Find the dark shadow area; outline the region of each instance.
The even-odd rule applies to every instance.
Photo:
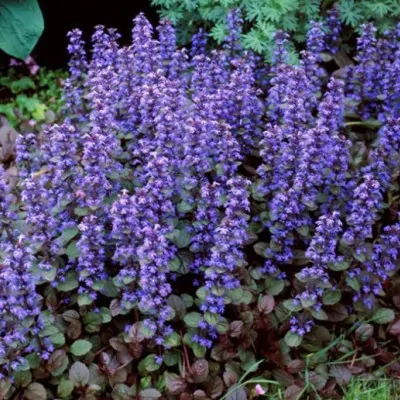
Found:
[[[95,25],[101,24],[110,27],[115,27],[122,34],[121,43],[128,44],[131,39],[132,20],[138,13],[143,12],[153,25],[157,24],[158,20],[158,16],[155,8],[150,6],[150,0],[115,0],[111,1],[93,0],[39,0],[45,22],[45,29],[40,39],[32,53],[38,64],[50,68],[67,68],[68,57],[66,49],[67,43],[67,32],[75,27],[81,29],[84,33],[85,40],[89,41]]]

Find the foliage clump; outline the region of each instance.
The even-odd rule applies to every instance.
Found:
[[[0,397],[93,399],[110,395],[113,399],[156,398],[166,394],[184,399],[216,399],[239,382],[240,376],[260,359],[266,359],[257,372],[265,381],[278,381],[285,389],[288,398],[312,389],[322,397],[333,397],[353,376],[369,374],[375,365],[386,365],[386,373],[399,371],[391,341],[400,335],[398,310],[400,232],[399,211],[400,105],[398,94],[400,55],[398,30],[377,38],[375,28],[366,24],[359,39],[357,63],[340,74],[328,75],[321,53],[330,42],[317,22],[310,31],[300,65],[288,63],[287,34],[277,33],[273,64],[267,65],[240,47],[240,19],[235,12],[230,17],[230,31],[223,49],[206,53],[204,36],[197,34],[190,54],[176,47],[175,28],[166,20],[157,28],[158,39],[142,14],[135,19],[131,47],[118,47],[118,32],[98,25],[93,36],[93,56],[87,59],[79,30],[70,33],[71,74],[65,84],[65,100],[69,113],[62,124],[51,126],[43,137],[30,134],[19,137],[17,155],[20,183],[14,192],[2,181],[1,216],[0,321]],[[248,395],[243,388],[235,394],[244,398]]]
[[[325,21],[325,29],[332,32],[337,40],[342,39],[347,52],[355,31],[360,32],[360,25],[367,22],[374,23],[381,33],[394,28],[400,16],[400,7],[397,0],[335,0],[331,1],[321,0],[223,0],[219,1],[211,0],[152,0],[152,4],[160,8],[159,12],[162,17],[172,20],[177,26],[179,40],[183,43],[189,42],[191,37],[200,27],[210,31],[211,37],[219,43],[223,41],[229,31],[229,23],[227,17],[232,9],[238,8],[242,10],[244,22],[242,40],[244,47],[271,58],[274,46],[274,36],[277,30],[283,30],[291,34],[292,39],[290,52],[293,59],[298,58],[293,45],[303,44],[306,39],[306,34],[313,21]],[[340,29],[340,23],[344,24],[345,30]]]
[[[39,128],[45,123],[52,123],[60,112],[63,106],[62,93],[62,86],[63,80],[67,77],[66,73],[60,70],[48,70],[37,65],[30,56],[26,61],[25,68],[13,60],[12,67],[8,69],[7,74],[0,78],[1,91],[0,92],[0,114],[4,115],[12,126],[25,131]]]

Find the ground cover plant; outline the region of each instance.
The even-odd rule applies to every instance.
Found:
[[[366,22],[373,23],[381,33],[394,28],[400,17],[400,7],[397,0],[252,0],[224,0],[220,1],[208,0],[152,0],[152,5],[159,7],[159,12],[162,17],[170,19],[177,25],[178,37],[181,43],[187,43],[196,29],[202,28],[209,32],[212,38],[219,43],[223,41],[230,29],[227,17],[233,8],[241,8],[244,22],[242,36],[242,42],[245,48],[264,55],[270,60],[274,46],[274,35],[277,30],[283,30],[291,34],[291,39],[289,51],[292,58],[296,59],[298,55],[294,47],[304,43],[306,39],[306,34],[312,21],[325,21],[325,31],[331,31],[334,35],[335,40],[332,44],[331,50],[338,51],[342,46],[345,51],[353,51],[354,33],[360,31],[360,26]],[[338,18],[343,24],[343,30],[337,22]]]
[[[269,66],[240,46],[240,13],[230,14],[231,30],[222,49],[206,53],[206,36],[197,33],[190,52],[176,48],[174,27],[166,20],[157,29],[157,37],[143,14],[135,17],[130,47],[118,47],[118,32],[99,26],[94,32],[92,58],[87,57],[79,30],[70,32],[70,76],[65,83],[65,100],[68,113],[62,124],[52,126],[43,135],[27,134],[20,136],[17,145],[18,187],[11,191],[3,175],[0,207],[2,228],[0,282],[0,399],[153,399],[163,397],[185,399],[252,398],[278,386],[288,400],[304,395],[317,398],[341,398],[342,389],[354,376],[369,379],[379,370],[391,377],[399,376],[400,366],[397,357],[400,328],[399,232],[400,70],[399,28],[379,38],[373,25],[363,25],[354,66],[336,72],[323,53],[329,50],[331,39],[316,22],[309,31],[300,65],[290,65],[286,48],[289,35],[277,31],[274,60]]]
[[[12,59],[11,66],[4,75],[0,77],[0,114],[4,115],[12,126],[19,130],[39,130],[44,123],[52,123],[60,113],[63,105],[62,92],[62,84],[67,75],[63,70],[49,70],[36,64],[32,57],[29,57],[23,62]]]

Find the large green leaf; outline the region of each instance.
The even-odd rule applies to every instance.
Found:
[[[14,57],[21,59],[25,59],[31,52],[42,33],[44,28],[44,23],[42,14],[39,6],[37,0],[2,0],[0,3],[0,48],[5,52]]]

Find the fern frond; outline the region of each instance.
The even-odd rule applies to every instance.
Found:
[[[263,19],[260,11],[261,8],[260,3],[258,0],[244,0],[242,3],[243,8],[245,12],[246,18],[249,21],[257,20],[261,20]]]
[[[219,43],[222,43],[227,33],[226,30],[225,24],[223,23],[218,23],[211,29],[210,36]]]
[[[388,14],[391,12],[391,7],[390,5],[385,3],[386,2],[378,2],[372,1],[374,2],[364,2],[366,13],[367,18],[375,18],[373,17],[383,18]]]
[[[355,0],[340,0],[339,3],[338,7],[340,14],[341,19],[344,23],[353,27],[356,27],[362,19],[362,13],[359,6],[353,1]]]
[[[258,53],[263,53],[264,50],[267,44],[267,42],[261,40],[260,33],[257,29],[253,28],[247,34],[243,35],[243,44],[245,48],[252,50]]]
[[[300,4],[299,6],[300,12],[304,13],[307,17],[308,20],[314,20],[318,18],[320,12],[321,0],[303,0]]]
[[[299,25],[298,20],[298,19],[294,13],[287,13],[289,14],[285,14],[281,22],[283,31],[292,32],[297,30]]]

